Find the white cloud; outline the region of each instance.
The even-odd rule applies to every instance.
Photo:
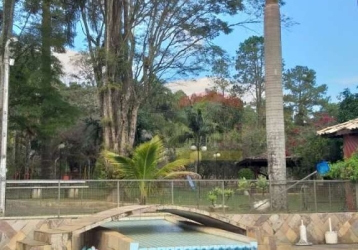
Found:
[[[81,69],[78,63],[79,58],[80,60],[81,54],[75,51],[69,50],[67,50],[66,53],[54,53],[54,55],[58,58],[62,65],[64,74],[61,78],[62,81],[67,84],[73,81],[78,81],[78,77],[74,77],[79,75],[79,72]]]
[[[185,94],[189,96],[195,93],[196,94],[204,94],[206,89],[211,89],[214,85],[212,79],[208,78],[204,77],[206,78],[202,78],[191,80],[179,80],[174,82],[168,83],[166,85],[172,92],[176,92],[180,90],[182,90]]]
[[[175,92],[181,90],[187,95],[190,96],[195,93],[196,94],[205,94],[207,89],[212,89],[214,85],[213,79],[206,77],[190,80],[179,80],[165,84],[172,92]],[[80,76],[81,79],[81,74],[79,74],[82,68],[78,65],[78,61],[81,54],[75,51],[67,50],[66,53],[53,53],[60,61],[63,67],[64,74],[62,77],[62,81],[67,84],[71,82],[78,82]],[[246,103],[252,102],[253,98],[250,93],[248,93],[240,98]]]

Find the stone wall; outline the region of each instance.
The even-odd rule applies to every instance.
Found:
[[[324,233],[329,230],[328,218],[331,218],[333,229],[338,232],[338,239],[339,243],[345,243],[349,244],[358,242],[358,213],[348,212],[350,213],[318,213],[296,214],[226,214],[227,222],[246,228],[247,228],[248,236],[257,239],[259,245],[259,249],[277,249],[269,245],[288,246],[296,243],[299,239],[299,228],[302,219],[307,228],[307,232],[308,240],[315,244],[324,244]],[[49,219],[27,219],[17,218],[19,219],[0,220],[0,249],[8,250],[15,249],[16,241],[24,239],[27,236],[32,238],[35,229],[43,230],[69,224],[73,219],[69,218]],[[287,246],[281,249],[289,249]]]
[[[72,221],[74,219],[68,218],[56,218],[52,219],[36,218],[17,218],[15,219],[8,219],[0,220],[0,249],[5,250],[14,250],[16,247],[16,242],[23,240],[26,236],[32,238],[35,230],[44,230],[53,228],[57,228],[58,226],[63,225]]]
[[[349,244],[358,242],[358,213],[350,212],[346,213],[318,213],[296,214],[238,214],[230,216],[230,220],[236,222],[241,226],[247,228],[249,236],[257,239],[259,244],[268,244],[268,240],[272,238],[276,240],[276,244],[296,244],[299,240],[299,228],[302,219],[307,228],[307,234],[308,240],[314,244],[325,244],[325,232],[330,230],[329,229],[328,219],[331,218],[333,230],[338,232],[338,242]]]
[[[139,244],[135,242],[130,238],[118,232],[109,230],[108,228],[98,227],[84,233],[83,236],[83,240],[84,244],[83,245],[88,247],[93,246],[101,250],[115,250],[119,249],[124,250],[139,250]]]

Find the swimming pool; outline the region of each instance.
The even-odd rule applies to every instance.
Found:
[[[179,224],[170,222],[163,219],[150,219],[148,220],[130,220],[114,222],[110,222],[103,225],[103,227],[116,231],[134,240],[137,244],[138,250],[257,250],[257,242],[244,242],[216,235],[204,233],[191,228],[185,227]]]

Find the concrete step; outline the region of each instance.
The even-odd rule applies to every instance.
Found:
[[[48,244],[44,242],[38,241],[31,239],[26,238],[20,241],[17,241],[16,248],[16,250],[51,250],[51,245]]]
[[[71,231],[66,230],[54,229],[48,229],[44,230],[35,230],[34,233],[34,238],[35,240],[40,242],[44,242],[49,245],[52,246],[52,249],[68,249],[65,247],[69,247],[72,244],[71,239],[72,239],[72,235]]]

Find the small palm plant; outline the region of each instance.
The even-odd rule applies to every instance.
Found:
[[[223,189],[218,187],[214,187],[211,191],[208,192],[207,197],[211,202],[213,207],[217,206],[216,205],[216,202],[218,198],[218,197],[223,196],[226,198],[226,203],[234,193],[234,191],[230,189]]]
[[[262,192],[262,196],[264,196],[267,189],[269,185],[269,184],[266,177],[262,175],[260,175],[257,180],[256,185],[257,188]]]
[[[244,193],[244,195],[247,195],[249,199],[249,202],[250,206],[253,199],[252,190],[255,184],[252,181],[248,180],[244,177],[242,177],[238,182],[238,191],[240,191]]]
[[[135,148],[131,158],[118,155],[112,152],[106,151],[103,154],[104,158],[114,167],[115,176],[122,179],[134,179],[139,180],[138,185],[140,192],[140,204],[146,204],[147,197],[150,189],[150,183],[146,180],[177,178],[179,177],[190,176],[197,178],[199,177],[195,172],[185,171],[185,166],[191,161],[188,159],[178,159],[159,167],[165,160],[165,149],[162,140],[156,135],[152,140],[144,143]]]

